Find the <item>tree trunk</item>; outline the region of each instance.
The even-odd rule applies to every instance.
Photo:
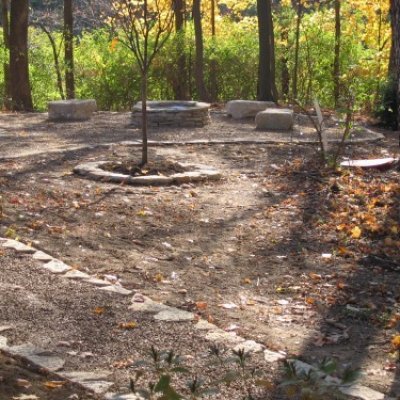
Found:
[[[9,0],[2,0],[2,18],[3,36],[3,40],[5,49],[9,52],[10,48],[9,38],[10,32],[9,14],[10,8]],[[3,65],[4,77],[4,97],[3,104],[6,110],[11,109],[11,96],[10,75],[10,71],[9,62],[5,61]]]
[[[10,34],[9,38],[10,52],[10,90],[12,102],[11,107],[14,111],[33,111],[33,106],[29,78],[28,49],[28,28],[29,0],[12,0],[10,12]]]
[[[395,67],[394,70],[395,71],[391,78],[395,80],[396,84],[397,94],[397,107],[398,105],[397,114],[397,126],[400,121],[400,0],[391,0],[390,5],[390,9],[392,32],[392,51],[393,63]],[[400,142],[400,136],[399,139]]]
[[[341,4],[340,0],[335,0],[334,7],[335,5],[335,38],[334,61],[333,74],[334,94],[333,92],[334,100],[334,105],[336,109],[339,105],[340,91],[340,60],[341,38]]]
[[[297,18],[296,22],[295,43],[294,65],[293,72],[293,83],[292,94],[294,99],[297,99],[298,93],[298,77],[299,55],[300,34],[300,30],[303,10],[301,0],[297,0]]]
[[[210,101],[218,101],[218,79],[217,74],[218,66],[217,61],[214,55],[212,53],[212,57],[210,61]],[[215,51],[216,41],[216,27],[215,16],[216,0],[211,0],[211,31],[213,47],[213,52]]]
[[[43,24],[39,24],[39,25],[42,30],[46,35],[48,38],[51,45],[53,54],[54,62],[54,66],[57,78],[57,85],[61,99],[63,100],[65,99],[63,87],[62,72],[61,67],[60,69],[59,55],[57,51],[57,48],[56,43],[52,34]]]
[[[201,18],[201,0],[193,0],[193,4],[192,15],[194,23],[195,37],[195,66],[194,70],[196,86],[197,93],[200,100],[205,101],[209,101],[209,96],[206,87],[204,77],[204,53],[203,36]]]
[[[148,159],[148,143],[147,132],[148,128],[147,119],[147,93],[148,89],[147,82],[147,69],[142,70],[141,92],[142,114],[142,159],[141,166],[147,165]]]
[[[64,29],[65,51],[65,56],[64,60],[65,64],[65,75],[66,95],[67,99],[74,99],[75,97],[74,67],[73,44],[73,0],[64,0]]]
[[[174,8],[175,24],[175,28],[177,39],[177,55],[178,53],[177,67],[178,73],[176,79],[173,84],[174,96],[176,100],[186,100],[189,98],[187,80],[187,65],[185,53],[185,29],[184,25],[185,19],[186,0],[174,0],[173,6]]]
[[[259,66],[258,89],[258,99],[262,101],[276,101],[275,70],[274,47],[274,39],[272,17],[271,0],[257,0],[257,10],[259,34]]]

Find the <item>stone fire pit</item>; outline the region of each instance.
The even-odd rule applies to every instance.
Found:
[[[191,101],[148,101],[147,105],[148,127],[167,127],[171,126],[176,127],[202,127],[210,122],[209,110],[210,104],[201,102]],[[142,123],[142,116],[141,111],[142,103],[138,101],[133,108],[132,115],[132,123],[134,127],[140,128]]]

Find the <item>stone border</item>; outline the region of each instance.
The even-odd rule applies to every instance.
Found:
[[[138,176],[133,176],[107,171],[100,168],[103,165],[109,163],[109,161],[98,161],[80,164],[74,168],[74,172],[78,174],[94,180],[99,180],[116,183],[125,183],[133,185],[152,185],[156,186],[163,185],[181,184],[191,182],[197,182],[209,180],[217,180],[221,179],[222,175],[221,171],[199,164],[177,163],[180,167],[187,170],[186,172],[176,173],[169,176],[158,175]]]
[[[271,351],[263,345],[251,340],[247,340],[233,332],[227,332],[213,324],[201,319],[197,319],[193,313],[153,301],[148,297],[136,292],[133,296],[129,309],[139,312],[145,312],[153,315],[153,319],[157,321],[187,323],[193,323],[196,330],[207,340],[214,343],[221,344],[231,349],[243,348],[245,351],[257,353],[263,352],[265,361],[274,364],[287,358],[286,353]],[[29,343],[17,346],[8,346],[6,337],[0,335],[0,350],[12,357],[18,357],[59,376],[61,380],[67,380],[81,387],[94,393],[104,400],[141,400],[135,394],[111,393],[107,390],[114,384],[112,380],[113,372],[109,371],[60,371],[64,365],[64,360],[51,352],[43,349],[36,348]],[[109,282],[90,275],[78,270],[74,270],[68,265],[46,253],[23,243],[12,239],[0,238],[0,247],[12,249],[19,253],[31,254],[33,259],[40,261],[43,268],[65,279],[70,279],[74,281],[80,280],[93,285],[99,290],[106,290],[123,296],[132,295],[133,291],[126,289],[122,285]],[[351,386],[345,386],[340,389],[343,394],[363,400],[396,400],[363,385],[356,384]],[[311,370],[317,371],[315,367],[299,360],[291,360],[298,371],[307,372]],[[328,382],[334,378],[328,376],[324,379]]]

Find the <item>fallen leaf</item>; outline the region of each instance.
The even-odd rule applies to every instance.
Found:
[[[361,229],[357,226],[356,226],[349,232],[351,233],[351,237],[354,239],[358,239],[360,238],[362,233]]]
[[[197,309],[199,310],[203,310],[207,309],[208,305],[207,302],[200,301],[195,303]]]
[[[102,315],[105,311],[105,308],[103,307],[96,307],[93,311],[94,313],[98,315]]]
[[[400,349],[400,335],[397,335],[393,336],[393,337],[391,341],[392,346],[396,349]]]
[[[310,273],[309,276],[312,280],[317,281],[321,280],[322,278],[323,277],[319,274],[314,273]]]
[[[163,281],[164,279],[163,275],[161,273],[157,273],[154,278],[155,283],[156,282],[160,282],[159,283]]]
[[[55,389],[60,388],[66,384],[66,381],[47,381],[43,383],[44,386],[49,389]]]
[[[129,321],[131,322],[121,323],[119,323],[118,326],[121,329],[129,330],[133,329],[137,327],[137,322],[133,321]]]
[[[310,305],[316,304],[315,303],[315,299],[311,297],[307,297],[306,299],[305,297],[305,302]]]
[[[244,284],[251,284],[252,282],[250,278],[245,278],[243,281]]]

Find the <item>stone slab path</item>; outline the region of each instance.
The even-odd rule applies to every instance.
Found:
[[[265,362],[273,365],[286,358],[286,354],[266,349],[263,345],[251,340],[247,340],[233,332],[227,332],[187,311],[156,302],[140,293],[125,288],[117,282],[113,282],[112,276],[107,280],[88,275],[33,247],[12,239],[0,238],[0,248],[11,249],[17,253],[27,255],[39,263],[39,267],[51,274],[55,275],[56,279],[69,281],[76,285],[90,285],[79,290],[98,290],[105,291],[116,298],[130,298],[124,301],[128,312],[135,314],[142,313],[149,315],[155,321],[167,324],[189,324],[189,329],[193,331],[193,340],[204,340],[209,343],[221,344],[232,349],[243,349],[248,352],[261,354]],[[8,345],[8,334],[10,327],[6,329],[3,325],[1,330],[0,343],[0,349],[8,355],[22,358],[39,367],[57,374],[60,378],[77,384],[107,400],[133,400],[138,398],[134,395],[124,392],[116,392],[112,389],[119,386],[114,379],[114,372],[110,369],[100,369],[94,363],[87,370],[66,368],[66,361],[72,352],[68,350],[68,343],[63,341],[64,337],[60,333],[58,349],[41,347],[27,341],[21,344],[13,345]],[[364,400],[391,400],[381,393],[360,385],[355,385],[342,390],[344,394]],[[307,371],[315,368],[310,365],[294,359],[296,369]],[[83,353],[84,358],[95,357],[90,353]],[[57,296],[61,294],[54,291],[53,295]],[[69,313],[74,314],[73,309]]]

